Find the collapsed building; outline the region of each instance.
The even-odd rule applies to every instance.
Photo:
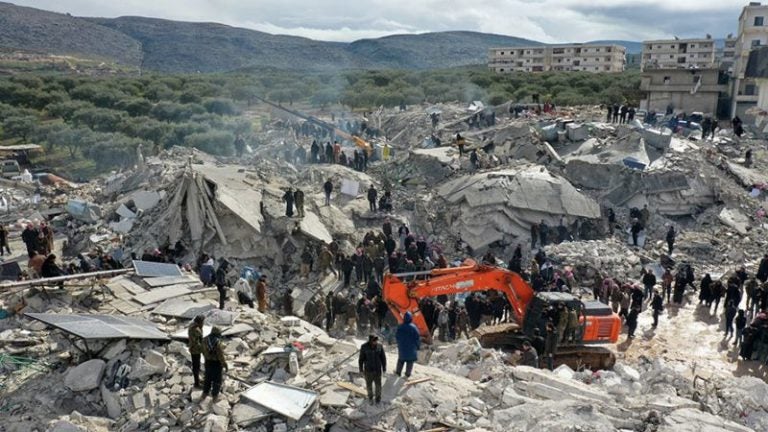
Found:
[[[662,238],[668,223],[682,228],[674,260],[692,262],[699,271],[721,276],[738,264],[753,269],[766,246],[765,229],[756,212],[765,202],[763,161],[747,168],[740,157],[745,148],[758,148],[762,141],[735,140],[725,130],[711,144],[644,127],[607,125],[596,121],[603,113],[588,108],[564,112],[564,118],[513,119],[499,109],[495,126],[470,127],[466,120],[477,111],[447,104],[435,129],[425,108],[383,113],[381,125],[396,151],[390,160],[376,162],[366,173],[331,164],[297,165],[283,151],[296,138],[276,127],[263,132],[263,141],[250,156],[235,161],[177,148],[142,161],[140,166],[61,194],[44,189],[44,202],[56,211],[26,207],[13,218],[48,218],[67,239],[67,255],[120,246],[126,264],[130,253],[170,247],[185,264],[205,253],[233,262],[232,279],[248,264],[269,275],[272,312],[264,314],[228,301],[225,310],[217,309],[217,289],[204,286],[195,274],[175,268],[175,274],[148,274],[138,267],[123,274],[94,277],[59,290],[38,283],[0,288],[0,404],[8,431],[161,431],[296,430],[565,431],[760,431],[768,429],[767,384],[755,377],[734,378],[736,366],[720,346],[722,337],[714,331],[718,319],[690,306],[672,311],[659,328],[639,340],[612,345],[619,359],[613,370],[540,370],[518,365],[517,353],[483,348],[474,337],[427,347],[410,380],[385,376],[383,405],[368,405],[356,359],[361,336],[334,329],[328,332],[312,324],[304,312],[308,302],[331,293],[353,293],[332,274],[298,276],[298,256],[305,245],[337,242],[344,253],[352,253],[366,232],[379,229],[387,216],[395,224],[404,223],[455,259],[467,255],[448,246],[458,239],[470,246],[475,258],[490,248],[506,261],[518,242],[530,259],[530,226],[543,220],[553,229],[562,224],[582,227],[578,239],[544,247],[553,264],[576,269],[578,294],[587,298],[594,270],[632,281],[644,267],[657,272],[665,254]],[[198,313],[224,330],[225,351],[231,366],[220,401],[199,403],[200,391],[193,388],[185,328]],[[626,229],[628,208],[647,204],[653,211],[644,248],[633,248],[622,235],[608,236],[601,207],[615,208],[621,226]],[[369,186],[393,192],[393,213],[370,212],[365,195]],[[282,198],[288,187],[305,191],[305,218],[287,218]],[[466,151],[477,151],[479,164],[473,165],[450,140],[457,131],[467,138]],[[695,345],[700,361],[681,348],[680,332]],[[330,179],[334,186],[331,205],[324,205],[322,183]],[[445,145],[433,148],[426,138],[439,130]],[[292,296],[293,310],[277,313],[286,294]],[[396,362],[396,348],[386,340],[390,365]],[[22,251],[15,226],[13,249]],[[651,324],[645,312],[640,326]]]

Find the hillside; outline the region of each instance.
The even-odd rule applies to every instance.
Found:
[[[345,43],[318,41],[295,36],[277,35],[214,23],[193,23],[141,17],[97,18],[82,18],[4,3],[0,3],[0,47],[38,51],[49,54],[70,54],[113,61],[161,72],[216,72],[252,68],[265,68],[324,71],[343,69],[433,69],[482,64],[486,62],[488,48],[502,46],[537,45],[542,43],[515,37],[466,31],[459,31],[390,36]]]
[[[534,45],[540,45],[540,42],[515,37],[464,31],[455,31],[451,32],[438,32],[413,35],[396,35],[373,39],[365,39],[353,42],[347,46],[347,51],[368,65],[373,67],[419,69],[443,68],[486,63],[488,49],[492,47],[505,46]]]
[[[82,56],[115,61],[127,65],[138,66],[141,61],[142,49],[138,42],[125,34],[76,17],[0,2],[0,47],[55,54]]]
[[[114,19],[86,19],[86,21],[119,31],[142,43],[144,54],[142,68],[165,72],[212,72],[233,70],[250,66],[264,66],[285,69],[306,68],[310,69],[349,68],[355,66],[344,49],[345,44],[317,41],[298,37],[276,35],[213,23],[192,23],[140,17],[121,17]]]

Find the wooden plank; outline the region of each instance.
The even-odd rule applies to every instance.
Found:
[[[430,381],[433,378],[429,377],[422,377],[424,378],[413,379],[406,382],[405,386],[409,386],[417,384],[424,382]]]
[[[353,392],[354,393],[358,394],[364,397],[367,397],[367,391],[361,387],[349,382],[343,381],[339,381],[335,383],[338,386]]]
[[[173,285],[160,288],[134,296],[133,300],[138,302],[145,306],[153,303],[158,303],[170,298],[174,298],[192,293],[187,286]]]

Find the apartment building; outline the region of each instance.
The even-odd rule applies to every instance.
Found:
[[[737,38],[730,33],[724,41],[724,46],[722,50],[720,58],[718,59],[721,65],[727,70],[731,72],[736,58],[736,50]]]
[[[577,71],[617,73],[624,71],[626,50],[623,46],[615,45],[567,44],[565,45],[551,45],[497,48],[490,48],[488,66],[490,70],[500,73],[521,72],[569,71]]]
[[[685,68],[712,68],[716,63],[715,53],[716,49],[714,40],[710,38],[702,39],[686,39],[658,40],[644,41],[641,63],[641,70],[653,69],[654,68],[662,69]]]
[[[754,78],[745,76],[749,55],[753,49],[768,45],[768,5],[762,5],[756,1],[744,7],[739,18],[739,24],[735,47],[735,58],[733,67],[732,108],[731,116],[744,116],[747,110],[757,105],[759,98],[758,86]]]

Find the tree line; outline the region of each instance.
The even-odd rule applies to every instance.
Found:
[[[178,145],[192,147],[217,155],[233,155],[235,136],[251,134],[254,122],[243,114],[262,97],[278,103],[307,103],[321,109],[341,105],[351,109],[368,109],[425,103],[483,101],[494,106],[508,101],[529,102],[535,97],[561,105],[637,102],[639,98],[639,75],[636,71],[619,74],[596,74],[575,72],[528,74],[524,73],[496,74],[480,67],[430,71],[349,71],[334,73],[303,73],[267,70],[205,75],[156,75],[109,77],[80,77],[61,75],[18,75],[0,79],[0,140],[39,143],[49,151],[65,152],[71,159],[84,158],[93,160],[102,172],[135,163],[136,147],[142,145],[146,152],[155,152]]]

